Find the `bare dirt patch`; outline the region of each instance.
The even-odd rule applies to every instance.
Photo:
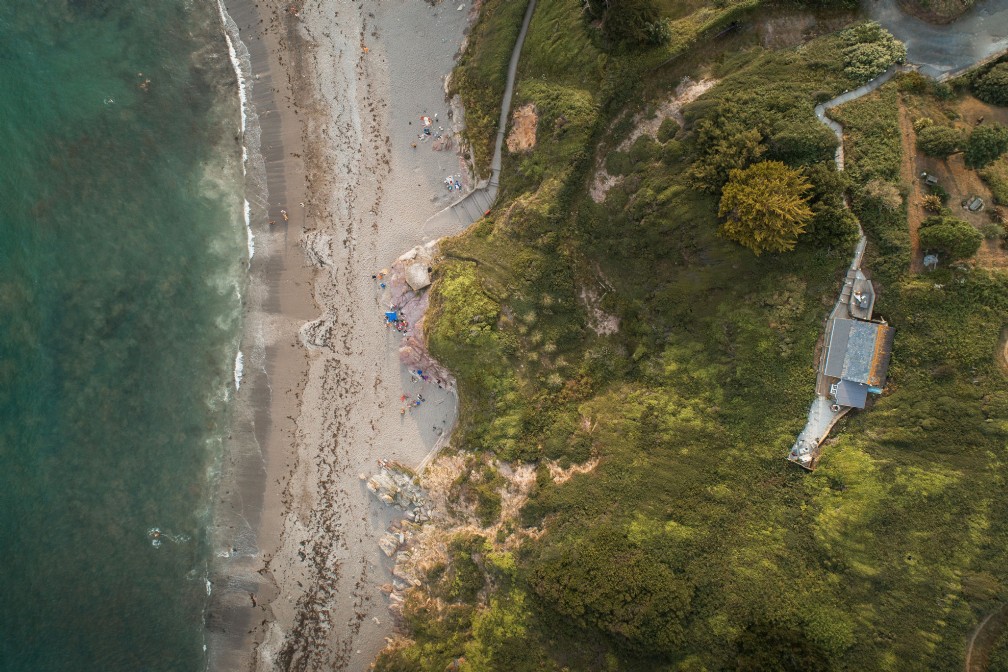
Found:
[[[548,460],[547,465],[551,478],[555,484],[560,484],[565,482],[575,475],[584,474],[594,470],[600,460],[596,457],[584,463],[572,465],[566,469],[559,466],[557,462]]]
[[[705,78],[695,81],[686,76],[669,98],[661,102],[655,110],[637,115],[634,119],[634,127],[629,136],[618,145],[617,151],[626,151],[639,138],[644,135],[655,138],[663,121],[670,118],[675,120],[681,129],[685,123],[681,111],[682,107],[694,101],[715,85],[718,80]],[[621,182],[623,177],[610,175],[606,170],[604,164],[604,155],[598,157],[596,172],[589,189],[590,197],[597,203],[603,202],[609,190]]]
[[[904,158],[900,178],[910,189],[908,208],[908,223],[912,248],[911,270],[919,273],[922,269],[922,254],[918,234],[920,224],[928,215],[921,206],[922,197],[930,192],[925,186],[920,175],[925,172],[937,178],[938,185],[950,195],[947,204],[956,217],[963,219],[982,231],[991,221],[995,207],[992,191],[977,171],[966,167],[962,153],[954,154],[946,159],[930,157],[916,153],[916,137],[912,125],[913,120],[923,117],[934,119],[936,123],[951,123],[967,133],[978,124],[995,122],[1008,125],[1008,108],[994,107],[968,95],[955,102],[945,103],[933,100],[908,97],[902,101],[900,109],[900,124]],[[978,266],[991,269],[1008,269],[1008,253],[998,240],[985,240],[974,259]],[[971,212],[962,205],[974,196],[979,196],[986,206],[978,212]]]
[[[988,665],[988,661],[991,650],[996,643],[1000,635],[1008,624],[1008,605],[1003,605],[991,612],[984,618],[973,632],[967,644],[965,667],[965,672],[986,672]]]
[[[621,151],[627,151],[638,138],[646,134],[654,138],[663,121],[670,118],[675,120],[681,128],[684,124],[684,119],[681,112],[682,107],[694,101],[713,87],[719,80],[704,78],[697,82],[686,76],[676,88],[672,96],[660,103],[652,116],[640,115],[635,119],[635,126],[628,137],[617,147]]]
[[[968,124],[975,124],[978,120],[982,119],[987,122],[995,122],[1008,125],[1008,108],[989,105],[970,95],[966,95],[957,105],[957,110],[961,117],[962,121]]]
[[[591,329],[601,336],[611,335],[619,331],[619,318],[604,311],[600,305],[601,298],[595,287],[583,286],[580,292],[580,298],[587,310],[588,321]]]
[[[852,14],[845,12],[829,16],[817,16],[810,12],[797,12],[791,11],[785,14],[768,16],[757,23],[757,29],[762,46],[773,49],[782,49],[796,47],[819,35],[837,31],[852,20]]]
[[[516,109],[512,116],[512,128],[506,140],[507,149],[512,153],[527,152],[534,148],[536,143],[536,134],[538,117],[534,103],[530,103]]]
[[[899,108],[899,121],[903,158],[901,169],[901,181],[910,188],[907,206],[907,215],[911,248],[911,272],[918,273],[923,269],[923,255],[920,247],[919,232],[920,225],[926,215],[922,205],[924,193],[919,176],[921,171],[917,167],[916,137],[908,111],[905,105],[901,102]]]
[[[996,353],[996,358],[997,362],[1004,372],[1008,375],[1008,327],[1002,330]]]
[[[993,270],[999,269],[1002,270],[1008,269],[1008,254],[1000,240],[996,240],[985,239],[982,243],[980,248],[974,258],[976,265],[982,268]]]

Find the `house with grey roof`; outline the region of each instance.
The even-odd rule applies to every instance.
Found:
[[[895,330],[885,323],[854,319],[838,318],[833,320],[824,370],[824,374],[830,381],[830,395],[836,404],[842,407],[865,408],[868,393],[881,394],[890,360]]]

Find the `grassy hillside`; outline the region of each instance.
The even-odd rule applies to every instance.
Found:
[[[747,28],[659,69],[646,69],[675,50],[675,39],[641,52],[606,45],[574,0],[542,3],[523,53],[516,105],[534,101],[541,117],[537,144],[531,153],[505,157],[504,196],[491,214],[445,246],[432,297],[430,348],[458,377],[462,408],[453,448],[465,452],[479,473],[459,478],[478,490],[484,534],[459,536],[446,560],[406,602],[410,642],[379,659],[379,670],[503,670],[852,670],[961,669],[966,633],[1006,593],[1008,533],[1004,498],[1008,384],[995,353],[1008,316],[1008,279],[964,268],[920,278],[909,276],[900,236],[901,207],[882,210],[864,180],[898,180],[890,164],[888,93],[838,112],[862,147],[849,153],[849,176],[832,171],[833,137],[811,113],[816,103],[855,86],[842,56],[843,36],[827,36],[792,50],[766,51]],[[872,239],[871,262],[882,266],[878,311],[898,329],[887,394],[838,428],[816,473],[804,473],[784,460],[813,396],[816,342],[851,252],[853,224],[841,203],[848,192]],[[757,256],[718,235],[718,181],[727,153],[711,151],[712,139],[800,168],[813,184],[813,219],[794,252]],[[670,121],[619,151],[637,113],[657,106],[643,91],[665,99],[685,73],[719,82],[684,111],[685,129]],[[516,518],[500,522],[503,462],[534,464],[537,480]],[[707,7],[667,4],[668,21],[705,25]],[[616,179],[601,203],[591,200],[587,186],[602,165]],[[564,480],[555,469],[586,463],[594,467]],[[600,317],[619,321],[616,333],[597,334]],[[485,28],[504,15],[484,14]]]

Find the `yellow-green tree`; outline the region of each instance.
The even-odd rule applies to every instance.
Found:
[[[810,184],[801,172],[778,161],[765,161],[740,169],[731,170],[720,201],[719,215],[726,218],[721,230],[722,235],[749,248],[757,255],[765,251],[780,252],[793,249],[799,236],[805,229],[813,214],[808,204]]]

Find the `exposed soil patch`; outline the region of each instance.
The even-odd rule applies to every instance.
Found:
[[[982,243],[980,248],[974,258],[976,265],[979,267],[992,270],[997,269],[1008,269],[1008,254],[1000,240],[985,239]]]
[[[999,365],[1006,374],[1008,374],[1008,326],[1002,330],[1001,337],[999,341],[996,354],[996,358]]]
[[[617,151],[627,151],[636,140],[645,134],[655,138],[663,121],[670,118],[674,119],[681,128],[684,124],[681,108],[692,102],[715,85],[718,80],[705,78],[698,81],[685,77],[670,97],[659,104],[656,110],[650,113],[644,112],[635,117],[633,130],[617,147]],[[595,176],[589,189],[592,199],[597,203],[603,202],[609,190],[621,182],[622,177],[610,175],[604,167],[604,156],[598,156]]]
[[[762,47],[773,49],[783,49],[796,47],[820,35],[837,31],[851,22],[855,15],[850,12],[836,12],[829,15],[822,13],[818,16],[810,12],[801,12],[789,11],[780,15],[770,15],[758,21],[756,26]]]
[[[1008,603],[991,612],[984,618],[973,632],[967,644],[965,663],[965,672],[986,672],[988,665],[988,661],[991,650],[1008,624]]]
[[[975,124],[977,120],[982,119],[987,122],[995,122],[1008,125],[1008,108],[989,105],[970,95],[966,95],[957,105],[957,111],[961,116],[962,121],[967,124]]]
[[[966,96],[954,103],[943,103],[934,100],[909,97],[902,101],[900,111],[901,140],[904,157],[900,179],[909,187],[908,222],[912,249],[911,272],[923,271],[922,256],[925,251],[920,249],[918,232],[921,223],[928,215],[921,206],[922,198],[930,192],[920,176],[925,172],[937,178],[939,187],[949,194],[947,205],[955,216],[964,220],[981,230],[990,223],[995,206],[992,192],[977,170],[966,168],[962,152],[953,155],[944,160],[916,153],[916,136],[912,124],[915,119],[928,117],[940,124],[951,124],[967,133],[978,124],[995,122],[1008,125],[1008,109],[989,105],[971,96]],[[1008,253],[998,240],[985,240],[974,259],[977,266],[993,269],[1008,268]],[[977,212],[971,212],[962,205],[976,195],[984,201],[985,207]]]
[[[574,476],[591,472],[600,463],[597,457],[591,459],[587,462],[580,464],[574,464],[565,469],[560,466],[556,461],[548,461],[547,464],[551,478],[555,484],[559,484],[564,483]]]
[[[923,270],[923,254],[920,247],[919,232],[920,225],[926,215],[922,205],[923,197],[925,193],[919,178],[920,171],[917,166],[916,137],[908,111],[905,105],[901,102],[899,108],[899,120],[903,158],[901,169],[901,181],[910,188],[907,206],[907,216],[911,249],[911,272],[918,273]]]
[[[512,116],[512,129],[506,140],[507,149],[512,153],[527,152],[534,148],[536,143],[537,115],[535,105],[530,103],[516,109]]]
[[[621,151],[627,151],[638,138],[646,134],[655,138],[664,119],[673,118],[681,128],[684,124],[684,119],[681,112],[682,107],[694,101],[713,87],[718,80],[705,78],[695,82],[690,77],[685,77],[675,90],[672,96],[659,104],[657,110],[649,117],[643,114],[634,119],[635,125],[629,136],[617,147]]]
[[[595,288],[590,286],[583,286],[580,292],[581,301],[586,307],[589,325],[591,329],[601,336],[611,335],[617,332],[619,328],[619,318],[604,311],[600,306],[601,297]]]

